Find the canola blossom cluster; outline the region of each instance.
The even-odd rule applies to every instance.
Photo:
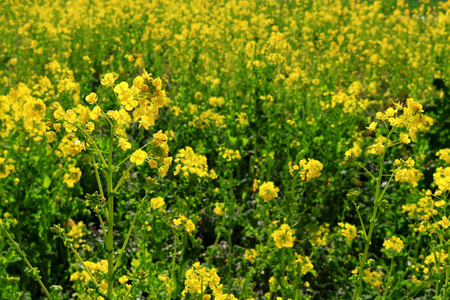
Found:
[[[292,176],[295,172],[299,172],[300,176],[301,176],[302,180],[310,181],[312,179],[319,177],[323,168],[323,164],[319,161],[314,159],[303,159],[298,163],[300,164],[292,164],[292,162],[289,162],[289,171]]]
[[[191,174],[196,176],[200,178],[207,177],[212,179],[216,179],[218,177],[213,169],[208,172],[207,158],[200,154],[196,154],[191,147],[187,146],[186,149],[181,149],[178,154],[175,160],[176,164],[174,174],[175,175],[181,174],[184,178],[188,179]]]
[[[182,292],[183,297],[187,294],[202,295],[202,299],[208,300],[210,299],[225,300],[229,300],[238,299],[232,294],[227,294],[223,292],[223,286],[220,282],[221,278],[217,275],[217,270],[214,268],[201,267],[200,263],[196,262],[186,273],[185,289]]]
[[[291,229],[289,225],[285,224],[282,224],[279,228],[272,233],[272,236],[278,248],[292,248],[295,240],[295,230]]]

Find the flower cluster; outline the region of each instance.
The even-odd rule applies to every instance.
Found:
[[[293,253],[295,254],[295,259],[292,265],[290,265],[289,269],[293,268],[292,269],[294,275],[304,275],[309,272],[313,273],[314,271],[314,267],[310,260],[311,259],[307,256],[303,256],[297,253]]]
[[[258,255],[258,252],[254,249],[246,249],[245,252],[245,256],[246,260],[250,261],[253,265],[255,262],[255,260]]]
[[[81,221],[76,224],[74,223],[72,219],[69,219],[68,225],[72,228],[66,233],[69,238],[71,243],[73,244],[75,248],[79,248],[81,243],[83,242],[82,238],[84,234],[83,231],[84,226],[85,226],[83,222]],[[87,244],[88,248],[88,249],[90,248]]]
[[[191,147],[188,146],[184,149],[180,150],[174,162],[178,164],[175,167],[174,175],[181,174],[185,178],[189,178],[189,175],[192,174],[197,176],[201,178],[204,177],[209,177],[213,179],[218,178],[214,170],[208,171],[207,159],[205,156],[195,153]]]
[[[185,229],[188,234],[192,236],[192,233],[195,229],[195,225],[192,221],[192,220],[187,218],[184,216],[180,216],[180,217],[173,219],[173,221],[174,225],[179,226],[182,224],[183,224]]]
[[[69,173],[64,174],[63,181],[63,183],[67,185],[69,188],[73,187],[75,183],[77,183],[80,179],[82,174],[81,169],[72,165],[69,165]]]
[[[450,189],[450,167],[442,168],[444,167],[439,167],[433,175],[434,181],[438,188],[440,192],[449,191]]]
[[[398,140],[401,143],[407,144],[416,139],[418,132],[425,131],[434,123],[432,118],[422,114],[423,110],[422,105],[411,98],[408,98],[405,105],[399,102],[394,104],[394,107],[390,107],[384,112],[377,112],[376,117],[379,121],[386,123],[387,120],[391,127],[400,128],[404,128],[408,132],[400,132]],[[375,155],[383,153],[385,149],[385,140],[378,140],[372,147],[370,153]],[[369,130],[374,130],[378,122],[372,122],[369,127]],[[403,114],[399,114],[402,110]]]
[[[444,160],[446,162],[444,163],[450,164],[450,148],[445,148],[447,149],[442,149],[437,152],[436,155],[437,156],[438,156],[440,160]]]
[[[267,202],[278,197],[279,188],[275,186],[273,182],[264,182],[259,188],[259,194],[264,201]]]
[[[215,214],[219,216],[223,216],[227,210],[228,209],[224,209],[224,204],[222,203],[215,203],[215,207],[213,211],[214,213]]]
[[[414,187],[418,185],[418,181],[421,179],[422,175],[418,169],[412,168],[415,164],[415,162],[412,158],[408,158],[407,162],[402,159],[396,159],[394,163],[394,166],[398,166],[399,167],[395,172],[395,181],[399,182],[403,182],[411,184]]]
[[[314,159],[307,159],[309,160],[303,159],[298,163],[300,164],[292,164],[292,162],[289,162],[289,171],[291,175],[293,175],[295,171],[299,171],[302,180],[310,181],[312,179],[319,177],[323,168],[323,164],[319,161]]]
[[[347,241],[351,241],[355,239],[357,235],[357,231],[355,226],[348,223],[344,223],[340,222],[339,221],[338,226],[342,228],[339,232],[340,232],[341,235],[345,237]]]
[[[237,150],[228,149],[224,147],[220,147],[219,149],[219,153],[225,160],[230,161],[236,160],[240,160],[241,158],[239,151]]]
[[[13,172],[15,169],[14,164],[14,160],[10,158],[6,158],[8,153],[8,151],[4,149],[3,154],[6,157],[0,157],[0,178],[5,178],[9,176],[11,172]]]
[[[108,264],[107,260],[102,260],[97,263],[87,261],[83,262],[97,281],[99,283],[100,289],[104,294],[107,289],[107,283],[105,277],[108,272]],[[70,277],[70,281],[78,281],[85,285],[91,281],[91,278],[89,274],[86,270],[81,270],[83,271],[78,271],[73,273]]]
[[[368,268],[364,270],[363,280],[368,283],[374,288],[377,288],[383,284],[382,277],[386,275],[382,272],[378,270],[371,271],[370,268]]]
[[[165,204],[164,199],[161,197],[155,197],[157,198],[153,198],[150,200],[151,208],[154,210],[161,209]]]
[[[390,250],[394,251],[398,253],[404,248],[404,244],[402,240],[398,237],[392,236],[384,241],[383,244],[385,250]]]
[[[195,295],[202,295],[204,300],[212,299],[211,296],[214,296],[214,299],[219,300],[235,300],[236,298],[231,294],[226,294],[222,292],[223,285],[220,284],[220,278],[217,273],[217,270],[214,268],[201,267],[200,263],[196,262],[186,273],[185,278],[185,287],[182,293],[183,297],[188,294]]]
[[[274,239],[277,247],[280,248],[292,248],[295,240],[295,230],[290,228],[290,226],[286,224],[282,224],[279,229],[275,230],[272,234],[272,236]]]

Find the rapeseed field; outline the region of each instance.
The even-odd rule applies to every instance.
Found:
[[[0,10],[0,196],[0,299],[190,299],[194,300],[407,299],[450,299],[450,218],[447,214],[450,186],[450,1],[276,0],[187,1],[183,0],[128,1],[110,0],[3,0]]]

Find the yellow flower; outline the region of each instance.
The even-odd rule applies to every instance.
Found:
[[[215,203],[215,207],[213,211],[213,212],[219,216],[223,216],[225,212],[223,208],[224,206],[224,204],[222,203]]]
[[[185,225],[185,230],[187,231],[190,236],[192,236],[192,232],[195,230],[195,224],[189,219],[187,219]]]
[[[49,131],[45,133],[45,135],[49,142],[52,143],[55,139],[56,135],[55,132],[51,131]]]
[[[446,229],[450,226],[450,222],[446,216],[444,216],[443,218],[442,216],[442,220],[438,222],[444,229]]]
[[[196,98],[194,99],[198,101],[202,100],[202,93],[200,92],[196,92],[194,98]]]
[[[345,237],[348,240],[346,241],[351,241],[356,238],[357,234],[357,231],[355,226],[348,223],[343,223],[341,222],[337,224],[342,228],[340,231],[341,235]]]
[[[370,153],[375,155],[383,153],[385,149],[384,143],[380,142],[377,143],[373,145],[371,151],[370,149]]]
[[[158,175],[162,178],[166,176],[169,168],[169,165],[163,165],[163,166],[159,168],[158,173]]]
[[[75,167],[72,165],[70,165],[69,168],[69,173],[64,174],[63,181],[63,183],[67,185],[70,188],[74,186],[74,184],[80,180],[82,174],[81,170],[77,167]]]
[[[178,218],[173,219],[173,223],[177,226],[184,224],[185,229],[188,233],[188,234],[192,236],[192,233],[195,229],[195,225],[189,218],[188,220],[185,216],[181,216]]]
[[[393,236],[384,241],[383,245],[387,251],[391,249],[396,252],[400,252],[404,247],[404,243],[403,242],[400,238]]]
[[[300,164],[304,171],[300,172],[303,180],[310,181],[311,179],[319,177],[323,168],[323,164],[319,161],[314,159],[308,159],[308,161],[305,165],[305,160],[301,160]],[[306,178],[305,175],[305,171],[306,173]]]
[[[277,197],[278,197],[278,193],[279,189],[278,187],[275,187],[273,182],[265,182],[260,186],[259,190],[259,194],[264,201],[267,202]]]
[[[85,99],[89,104],[93,104],[97,102],[98,98],[96,94],[92,92],[87,96],[86,95]]]
[[[293,247],[293,243],[295,239],[295,235],[294,237],[295,231],[292,229],[290,229],[290,226],[286,224],[282,224],[279,229],[274,231],[272,235],[278,248],[289,247]]]
[[[437,152],[436,155],[437,157],[438,155],[439,159],[444,160],[448,165],[450,162],[450,148],[445,148],[447,149],[442,149]]]
[[[131,148],[131,144],[127,141],[129,140],[124,138],[119,138],[119,143],[118,147],[122,147],[120,148],[124,151],[126,151],[126,150]]]
[[[151,205],[152,209],[156,210],[157,209],[163,207],[165,204],[164,199],[161,197],[155,197],[157,198],[152,198],[151,201]]]
[[[118,280],[120,284],[124,284],[125,283],[129,280],[128,276],[124,275],[125,276],[120,277]]]
[[[155,134],[152,136],[154,137],[154,141],[156,144],[160,144],[166,141],[167,141],[168,138],[161,130],[159,131]]]
[[[107,73],[102,80],[101,78],[101,84],[105,86],[109,87],[114,85],[114,82],[117,78],[111,73]]]
[[[157,161],[153,159],[150,159],[149,162],[149,166],[153,169],[157,167],[158,165]]]
[[[450,167],[446,167],[446,168],[439,167],[433,175],[434,181],[438,187],[440,191],[446,191],[450,190]]]
[[[133,86],[137,87],[137,88],[141,89],[144,84],[144,80],[142,76],[137,76],[133,81]]]
[[[92,134],[95,127],[95,124],[92,122],[88,122],[86,125],[86,129],[87,129],[86,131],[90,134]]]
[[[412,141],[409,138],[408,134],[404,133],[400,133],[399,140],[400,142],[406,144],[408,144]]]
[[[370,131],[374,131],[376,129],[377,123],[378,122],[373,122],[366,128],[370,130]]]
[[[147,153],[144,151],[139,149],[132,154],[130,158],[130,161],[136,164],[136,165],[140,165],[144,163],[144,162],[147,157]]]
[[[251,262],[253,264],[255,262],[255,258],[256,258],[258,254],[255,249],[249,249],[251,250],[246,249],[245,252],[245,258]]]

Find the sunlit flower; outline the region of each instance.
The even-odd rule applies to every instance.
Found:
[[[131,162],[137,164],[135,165],[140,165],[144,163],[144,162],[147,157],[147,153],[144,151],[139,149],[139,150],[136,151],[131,155],[130,160]]]

